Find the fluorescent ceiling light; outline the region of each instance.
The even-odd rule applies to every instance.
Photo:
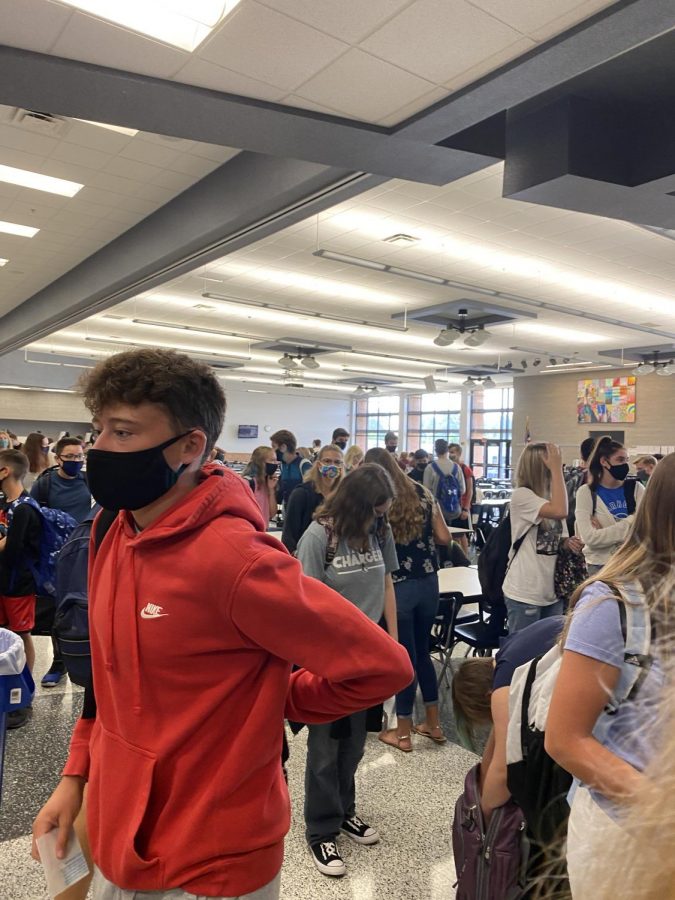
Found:
[[[0,267],[5,266],[9,261],[8,259],[4,258],[0,258]]]
[[[173,349],[186,353],[200,356],[209,359],[214,358],[226,360],[234,357],[238,360],[246,360],[250,358],[248,355],[224,353],[214,351],[207,347],[199,347],[171,344]],[[125,347],[151,347],[155,348],[158,346],[157,341],[147,340],[137,337],[127,340],[121,338],[109,337],[101,337],[87,336],[83,339],[88,342],[92,342],[102,344],[121,345]]]
[[[36,387],[32,387],[4,384],[0,384],[0,389],[18,390],[27,391],[54,392],[52,393],[70,393],[68,394],[76,393],[76,391],[71,389],[59,389]]]
[[[518,335],[529,334],[540,336],[556,340],[567,341],[571,343],[597,343],[598,341],[606,340],[602,335],[592,334],[582,331],[562,328],[541,323],[516,323],[515,326]]]
[[[260,389],[247,389],[247,392],[252,393],[268,394],[270,392]]]
[[[138,130],[121,126],[87,120],[79,119],[74,120],[82,123],[106,129],[132,137],[138,134]]]
[[[565,267],[551,263],[542,258],[507,252],[487,240],[483,243],[423,225],[415,230],[420,239],[418,246],[481,268],[487,268],[497,272],[535,280],[537,288],[544,282],[581,293],[625,304],[642,309],[651,308],[660,311],[665,308],[675,310],[675,302],[665,294],[649,293],[618,281],[610,281],[599,276],[582,274],[570,267]],[[348,231],[357,231],[374,240],[383,240],[395,230],[405,232],[406,224],[387,215],[378,215],[351,209],[334,217],[333,222]]]
[[[0,232],[13,235],[30,238],[34,237],[41,229],[7,222],[0,220]]]
[[[73,197],[81,190],[84,185],[62,179],[4,165],[0,165],[0,181],[20,186],[68,197]]]
[[[363,302],[383,304],[404,304],[409,298],[340,281],[272,267],[248,266],[232,262],[223,264],[216,269],[223,274],[295,289],[313,294]]]
[[[241,0],[61,0],[66,4],[130,30],[191,52],[203,42],[213,30],[238,4]]]

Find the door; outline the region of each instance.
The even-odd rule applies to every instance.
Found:
[[[471,443],[471,467],[476,479],[485,478],[495,480],[511,480],[511,440],[503,440],[473,439]]]

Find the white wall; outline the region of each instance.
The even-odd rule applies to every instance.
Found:
[[[219,444],[228,452],[242,451],[248,453],[261,444],[269,444],[269,435],[284,427],[295,433],[300,445],[310,446],[314,437],[328,443],[335,428],[341,426],[351,431],[350,404],[348,400],[276,393],[250,393],[246,391],[236,391],[227,386],[226,390],[227,406],[225,425]],[[80,433],[84,423],[90,423],[90,416],[78,395],[54,393],[38,390],[18,390],[0,389],[0,427],[11,422],[13,432],[24,434],[36,427],[53,423],[72,433]],[[259,439],[238,440],[236,427],[241,424],[259,426]]]
[[[351,405],[348,400],[305,396],[298,394],[288,395],[273,393],[250,393],[246,391],[236,391],[227,386],[226,390],[227,406],[225,426],[218,444],[226,451],[249,453],[258,446],[269,443],[270,435],[282,428],[292,431],[297,437],[299,446],[311,446],[313,439],[320,438],[324,444],[329,442],[335,427],[344,427],[351,432]],[[238,425],[258,425],[259,432],[258,439],[240,440],[237,436]]]

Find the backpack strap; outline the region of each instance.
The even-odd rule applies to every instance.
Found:
[[[338,538],[333,526],[332,521],[324,520],[321,523],[325,531],[327,540],[325,558],[325,569],[329,568],[335,557],[338,544]]]
[[[94,536],[94,548],[97,553],[108,531],[116,519],[118,514],[109,510],[102,509],[96,517],[93,524]]]
[[[624,483],[624,494],[626,501],[628,515],[632,515],[636,510],[636,480],[632,479],[627,479]]]
[[[647,676],[653,662],[651,652],[652,628],[650,612],[642,588],[636,580],[619,586],[621,599],[617,599],[625,643],[624,652],[624,661],[616,687],[593,731],[594,737],[603,743],[611,727],[615,715],[622,703],[633,699]]]
[[[520,735],[523,760],[526,758],[528,750],[529,729],[529,707],[532,688],[537,674],[537,668],[542,656],[538,656],[530,663],[523,691],[521,709]]]
[[[49,506],[49,497],[52,473],[53,469],[51,468],[41,474],[38,478],[35,483],[37,487],[36,493],[37,495],[34,499],[38,502],[40,506]]]
[[[591,495],[592,499],[592,516],[595,517],[597,508],[597,490],[590,486]]]

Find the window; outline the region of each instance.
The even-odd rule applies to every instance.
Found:
[[[461,392],[441,392],[412,395],[408,398],[407,437],[404,449],[411,451],[422,449],[433,453],[435,439],[441,438],[451,442],[459,442],[460,432]]]
[[[512,387],[506,387],[472,392],[471,397],[471,427],[470,431],[471,445],[470,463],[476,478],[511,479],[511,453],[514,391]]]
[[[373,397],[367,398],[356,401],[355,420],[355,443],[365,450],[379,446],[384,446],[384,437],[389,430],[399,434],[399,396]]]

